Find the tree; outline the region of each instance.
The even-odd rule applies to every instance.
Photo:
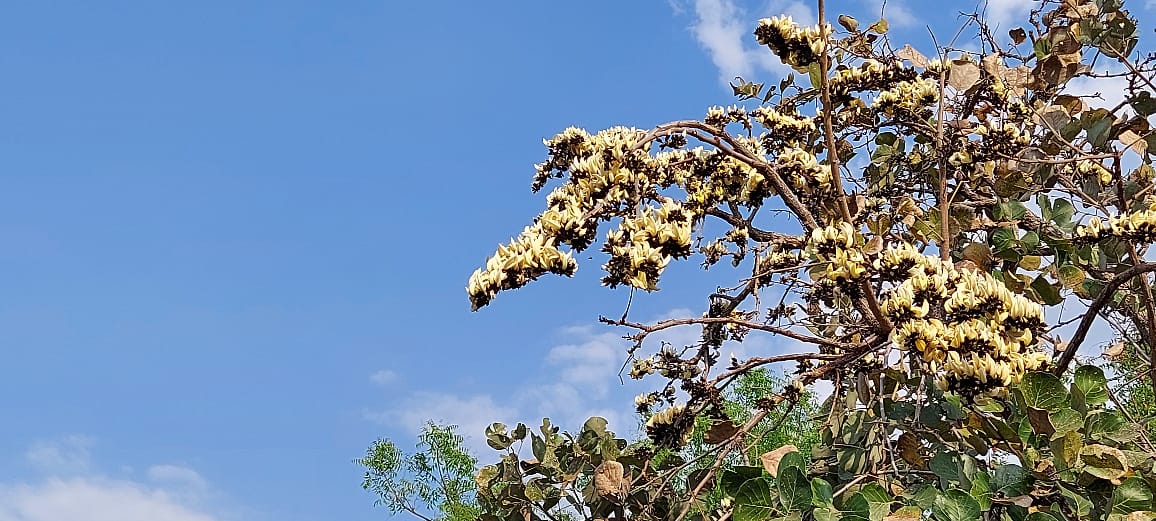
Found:
[[[974,13],[959,34],[975,36],[978,54],[938,44],[927,57],[909,45],[895,48],[884,19],[862,28],[853,17],[839,16],[839,30],[828,24],[821,0],[817,27],[801,27],[787,17],[762,19],[753,30],[758,41],[799,73],[771,86],[739,79],[733,85],[739,105],[710,108],[702,120],[679,120],[646,130],[618,126],[594,133],[570,127],[546,142],[549,157],[536,168],[532,189],[551,187],[545,211],[469,278],[468,293],[474,310],[547,274],[574,275],[574,254],[594,247],[603,228],[604,285],[653,292],[670,262],[700,255],[709,268],[728,256],[739,273],[734,287],[712,294],[705,314],[651,323],[602,316],[602,322],[631,330],[632,377],[661,379],[663,388],[638,403],[648,413],[647,444],[629,445],[594,418],[573,436],[547,424],[532,434],[533,460],[508,455],[477,475],[484,520],[554,519],[560,510],[584,519],[920,519],[1154,519],[1156,447],[1132,413],[1113,402],[1108,376],[1099,366],[1078,364],[1077,355],[1095,323],[1119,320],[1137,334],[1133,385],[1156,386],[1156,311],[1148,249],[1156,239],[1152,114],[1156,113],[1156,56],[1135,52],[1140,42],[1136,20],[1118,0],[1046,0],[1003,39]],[[734,461],[756,429],[785,420],[808,388],[822,379],[835,388],[824,406],[820,442],[807,454],[786,448],[768,453],[763,467]],[[793,362],[790,382],[758,399],[756,413],[738,422],[721,404],[727,389],[753,369]],[[719,348],[753,333],[791,338],[807,351],[723,361]],[[642,341],[654,332],[685,326],[702,327],[700,343],[646,354]],[[691,442],[697,417],[711,418],[709,449],[691,461],[661,457]],[[1123,101],[1115,104],[1073,89],[1077,78],[1086,83],[1123,80]],[[488,433],[499,444],[528,435],[522,426]],[[706,220],[723,224],[726,233],[707,236]],[[705,501],[717,486],[725,497],[716,506]]]
[[[477,471],[477,460],[463,447],[463,439],[452,425],[440,425],[430,422],[424,426],[419,436],[419,452],[408,456],[389,440],[379,439],[372,444],[364,457],[353,461],[366,469],[361,487],[378,495],[377,504],[385,506],[393,513],[406,512],[426,521],[473,521],[480,513],[474,495],[475,485],[472,478]]]

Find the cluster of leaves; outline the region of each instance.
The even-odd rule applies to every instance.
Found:
[[[426,423],[419,436],[418,452],[406,454],[389,440],[379,439],[370,446],[365,456],[353,462],[365,468],[362,487],[378,496],[377,504],[385,507],[393,513],[404,512],[427,521],[473,521],[481,512],[474,498],[476,488],[472,478],[477,468],[477,462],[464,447],[462,437],[456,433],[455,427]]]
[[[679,515],[684,509],[703,515],[727,507],[731,499],[722,480],[692,493],[702,475],[711,472],[711,458],[718,444],[732,437],[737,423],[748,421],[763,401],[782,385],[781,378],[760,369],[743,375],[725,397],[714,417],[704,415],[696,418],[687,445],[680,450],[656,446],[646,440],[630,442],[607,430],[605,418],[591,417],[577,434],[562,432],[547,419],[534,433],[522,423],[511,429],[503,424],[493,424],[486,432],[487,444],[505,453],[500,462],[483,467],[476,475],[483,520],[501,520],[527,516],[551,519],[573,516],[577,512],[586,517],[600,518],[619,517],[664,519]],[[775,412],[779,421],[763,421],[752,428],[742,447],[731,454],[726,468],[747,468],[752,461],[765,461],[773,449],[786,445],[808,450],[820,442],[815,416],[819,409],[808,393],[793,405],[782,404]],[[531,457],[518,456],[523,442],[529,441]],[[696,495],[694,502],[686,503],[679,498]]]
[[[595,245],[599,228],[608,223],[604,284],[654,291],[668,263],[699,253],[708,269],[727,256],[741,273],[737,285],[714,292],[705,314],[648,324],[603,317],[602,322],[632,329],[632,378],[662,377],[665,387],[639,400],[651,445],[632,446],[590,422],[578,435],[530,434],[535,459],[531,464],[511,456],[481,472],[486,516],[502,520],[551,518],[557,506],[583,519],[880,519],[1155,520],[1153,444],[1143,424],[1152,414],[1136,409],[1156,387],[1156,313],[1149,248],[1156,240],[1156,129],[1156,55],[1142,55],[1136,20],[1119,0],[1044,0],[1005,41],[995,37],[978,14],[968,19],[979,53],[938,46],[931,60],[910,46],[894,49],[883,20],[862,30],[852,17],[839,17],[841,32],[826,24],[821,2],[818,27],[800,27],[787,17],[761,20],[754,31],[758,41],[799,73],[769,88],[739,79],[734,92],[744,104],[709,109],[703,119],[670,122],[647,131],[617,127],[594,133],[572,128],[547,141],[550,157],[538,166],[534,190],[556,183],[542,216],[471,276],[467,291],[475,309],[548,273],[570,276],[578,269],[572,255]],[[821,437],[808,453],[780,448],[758,467],[744,454],[761,425],[786,420],[811,385],[825,379],[835,389],[824,407]],[[1129,361],[1115,368],[1129,377],[1113,390],[1100,368],[1072,364],[1096,322],[1134,333]],[[785,361],[797,364],[777,392],[760,398],[744,422],[727,415],[722,398],[746,373]],[[811,351],[719,361],[722,346],[754,332],[778,335],[812,347]],[[703,327],[702,342],[645,356],[643,339],[660,330],[693,325]],[[1074,79],[1124,79],[1123,102],[1111,106],[1070,88]],[[709,447],[690,462],[671,456],[696,439],[696,422],[705,420]],[[526,428],[492,432],[500,440],[526,438]],[[710,237],[705,222],[722,223],[727,231]]]

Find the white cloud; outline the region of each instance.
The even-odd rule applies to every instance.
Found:
[[[202,521],[218,521],[216,517],[179,504],[171,494],[161,489],[149,487],[135,482],[82,477],[78,478],[52,478],[38,484],[0,484],[0,521]]]
[[[1101,78],[1085,77],[1071,79],[1064,89],[1064,93],[1077,96],[1092,96],[1092,99],[1087,99],[1088,104],[1095,107],[1113,108],[1124,100],[1127,94],[1128,80],[1124,77],[1105,77]],[[1111,71],[1097,71],[1100,72],[1120,72],[1111,69]],[[1094,99],[1097,95],[1101,99]]]
[[[446,393],[420,391],[411,394],[386,410],[365,412],[365,418],[382,424],[400,427],[409,435],[416,435],[429,420],[441,424],[450,424],[458,426],[457,432],[468,440],[468,445],[476,455],[483,454],[487,451],[481,434],[493,422],[515,423],[520,417],[518,411],[511,406],[499,405],[488,393],[464,397]]]
[[[177,487],[194,495],[202,494],[208,490],[208,483],[200,474],[191,468],[168,464],[150,466],[146,472],[147,477],[152,481],[162,485],[166,484],[172,486]]]
[[[156,465],[149,467],[146,473],[147,482],[126,478],[112,478],[99,473],[94,467],[90,453],[94,440],[84,436],[71,436],[50,441],[35,442],[25,453],[26,459],[32,467],[44,474],[40,479],[0,481],[0,521],[221,521],[221,517],[208,512],[201,503],[211,486],[200,474],[189,468],[173,465]]]
[[[919,20],[906,4],[898,0],[861,0],[871,8],[867,13],[875,17],[879,17],[880,15],[888,21],[888,25],[892,27],[910,27],[918,25]],[[870,20],[862,20],[861,22],[874,23],[874,17]]]
[[[25,453],[25,459],[38,470],[47,473],[71,475],[89,471],[91,463],[90,450],[94,441],[89,437],[78,435],[72,435],[52,440],[44,440],[35,442]]]
[[[397,379],[397,375],[393,370],[383,369],[373,373],[370,377],[370,381],[375,384],[384,386],[393,382]]]
[[[770,73],[775,76],[785,75],[791,69],[777,60],[769,50],[758,46],[753,36],[756,17],[750,17],[732,0],[694,0],[694,12],[695,20],[691,30],[699,44],[708,52],[723,81],[730,81],[738,75],[749,81],[758,81],[760,73]],[[798,23],[814,23],[815,15],[803,2],[775,0],[769,3],[764,11],[766,16],[781,14],[791,15]]]
[[[657,379],[633,380],[618,374],[624,363],[630,342],[621,337],[627,330],[592,326],[576,326],[560,329],[559,334],[566,340],[546,351],[539,378],[531,379],[503,394],[454,394],[442,392],[416,391],[380,410],[367,411],[364,418],[398,429],[408,436],[416,435],[427,421],[457,425],[471,451],[485,460],[493,451],[486,446],[482,434],[487,426],[496,421],[512,425],[520,421],[535,426],[540,418],[549,416],[554,424],[569,430],[577,429],[591,415],[607,418],[610,429],[627,439],[635,435],[639,426],[632,399],[639,393],[655,390],[661,384]],[[796,342],[754,332],[741,344],[731,342],[724,346],[723,364],[729,363],[725,358],[731,349],[740,357],[772,355],[803,348]],[[666,344],[678,347],[695,344],[700,340],[701,330],[693,325],[661,330],[650,335],[639,355],[647,356]],[[656,317],[653,321],[697,315],[689,309],[675,309]]]
[[[1021,0],[988,0],[986,11],[986,19],[993,25],[993,29],[1001,29],[1005,31],[1020,25],[1026,21],[1026,18],[1032,8],[1036,7],[1037,2]],[[1001,33],[997,30],[996,33]]]

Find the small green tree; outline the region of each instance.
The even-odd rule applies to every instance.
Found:
[[[426,521],[472,521],[480,515],[475,496],[474,475],[477,471],[477,461],[464,447],[462,437],[456,433],[456,427],[452,425],[440,425],[430,422],[425,425],[420,433],[417,453],[405,454],[389,439],[379,439],[370,446],[365,456],[354,461],[365,468],[362,487],[378,496],[377,503],[396,513],[403,511]]]

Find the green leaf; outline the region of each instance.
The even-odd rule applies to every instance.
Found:
[[[722,490],[724,493],[733,497],[737,496],[738,492],[747,481],[760,478],[762,476],[763,470],[761,466],[753,466],[737,465],[724,468],[719,479]]]
[[[812,497],[810,485],[805,476],[798,468],[790,467],[784,468],[781,464],[777,482],[780,502],[787,512],[802,511],[810,508],[812,504]]]
[[[868,27],[868,31],[873,32],[879,34],[884,34],[889,30],[889,25],[886,19],[880,19]]]
[[[1071,220],[1075,213],[1075,208],[1067,199],[1055,199],[1051,214],[1051,221],[1053,222],[1064,231],[1070,231],[1074,224]]]
[[[486,428],[485,433],[488,445],[495,450],[503,450],[507,449],[512,445],[514,440],[508,435],[506,426],[502,423],[498,422],[492,424]]]
[[[1130,103],[1137,113],[1146,116],[1156,113],[1156,98],[1152,98],[1150,93],[1147,91],[1140,91],[1136,96],[1129,100]]]
[[[1048,305],[1056,305],[1064,301],[1059,292],[1058,288],[1050,283],[1042,274],[1035,278],[1030,285],[1030,288],[1035,291],[1041,303]]]
[[[1085,399],[1085,403],[1091,406],[1096,406],[1105,404],[1108,399],[1108,393],[1106,376],[1101,368],[1089,365],[1084,365],[1077,368],[1075,372],[1073,385],[1081,390]]]
[[[1093,509],[1093,503],[1086,497],[1082,494],[1070,489],[1062,483],[1060,483],[1060,492],[1070,503],[1071,507],[1075,511],[1077,519],[1088,519]]]
[[[992,231],[990,238],[990,242],[994,251],[999,253],[1013,248],[1016,241],[1016,234],[1014,230],[1008,227],[1002,227]]]
[[[1065,288],[1072,289],[1081,286],[1084,281],[1087,277],[1085,272],[1080,267],[1070,264],[1059,267],[1058,274],[1058,279]]]
[[[1141,477],[1130,477],[1114,489],[1112,496],[1112,513],[1127,514],[1132,512],[1153,510],[1153,491]]]
[[[1059,521],[1058,519],[1049,513],[1037,511],[1029,514],[1024,518],[1024,521]]]
[[[1023,468],[1018,465],[1012,464],[1004,464],[996,467],[991,483],[991,487],[997,493],[1005,497],[1013,497],[1025,494],[1030,488],[1028,482],[1028,474]]]
[[[842,521],[872,521],[870,503],[863,494],[856,492],[849,497],[842,505],[842,512],[843,514]]]
[[[880,521],[890,512],[890,508],[893,498],[877,483],[869,483],[862,488],[859,492],[867,501],[869,506],[869,516],[872,521]]]
[[[1048,413],[1048,418],[1054,430],[1051,435],[1053,439],[1061,437],[1067,433],[1079,430],[1084,426],[1084,416],[1073,409],[1067,408],[1063,408]]]
[[[818,477],[811,479],[812,504],[817,507],[821,507],[828,506],[833,504],[833,489],[830,483]]]
[[[929,463],[929,467],[932,472],[939,477],[942,488],[947,488],[953,483],[958,483],[961,481],[958,463],[953,454],[946,452],[940,452],[934,455]]]
[[[775,500],[772,493],[771,484],[763,477],[746,481],[734,496],[735,509],[733,515],[734,521],[767,521],[773,518],[777,512]]]
[[[990,478],[986,472],[980,472],[973,478],[969,493],[979,503],[981,510],[986,511],[991,508],[992,503],[991,499],[993,495],[990,484]]]
[[[1027,211],[1026,206],[1017,200],[1001,201],[996,207],[996,216],[998,219],[1013,220],[1017,220],[1021,219],[1026,215]]]
[[[980,518],[981,509],[979,503],[967,493],[957,489],[952,489],[937,497],[931,509],[934,518],[938,521],[974,521]]]
[[[1018,388],[1022,393],[1027,406],[1049,411],[1055,411],[1066,405],[1069,399],[1068,393],[1060,379],[1050,373],[1040,372],[1032,372],[1025,375]]]
[[[781,476],[784,471],[792,468],[797,470],[804,474],[806,473],[806,461],[801,453],[797,451],[791,451],[783,454],[779,462],[777,469],[777,475]]]
[[[583,431],[591,431],[601,435],[607,434],[607,420],[604,418],[596,416],[588,418],[583,426]]]

